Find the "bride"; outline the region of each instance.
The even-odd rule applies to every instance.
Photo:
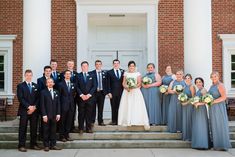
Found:
[[[124,75],[123,83],[124,91],[123,91],[120,103],[118,119],[118,125],[125,126],[144,126],[145,130],[149,130],[150,129],[148,116],[143,96],[140,90],[141,84],[141,74],[138,72],[136,72],[136,63],[133,61],[129,61],[128,66],[128,72],[125,72]]]

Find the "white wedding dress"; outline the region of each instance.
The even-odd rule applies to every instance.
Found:
[[[121,99],[120,104],[118,115],[118,125],[125,126],[144,126],[145,130],[149,130],[150,129],[148,116],[147,113],[146,107],[142,93],[139,87],[134,89],[130,90],[130,92],[124,89]],[[140,74],[139,72],[131,73],[125,72],[124,75],[127,78],[133,78],[137,80],[138,76],[140,76]]]

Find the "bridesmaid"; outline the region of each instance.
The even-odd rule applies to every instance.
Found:
[[[220,82],[219,73],[217,72],[212,72],[210,76],[212,81],[212,85],[209,90],[209,93],[213,96],[214,100],[212,104],[213,105],[209,107],[210,126],[211,130],[212,140],[214,150],[220,150],[227,151],[231,146],[229,134],[228,119],[227,114],[225,101],[226,99],[226,91],[224,86],[223,83]]]
[[[183,75],[184,75],[182,70],[178,70],[176,73],[176,80],[175,80],[171,82],[169,88],[168,86],[168,91],[171,96],[169,107],[168,116],[168,122],[167,127],[168,125],[168,131],[172,133],[181,132],[182,132],[182,106],[179,101],[178,98],[178,93],[174,89],[175,86],[178,85],[182,85],[184,88],[186,85],[183,79]]]
[[[191,141],[192,133],[192,111],[193,107],[189,101],[182,103],[182,139],[185,141]],[[191,74],[186,74],[185,77],[185,81],[186,85],[184,91],[184,93],[188,96],[188,100],[189,99],[195,96],[195,91],[196,93],[195,87],[192,83],[192,78]]]
[[[161,98],[162,102],[161,103],[162,107],[161,105],[162,111],[162,123],[163,125],[167,124],[168,120],[167,121],[168,116],[168,112],[170,100],[171,95],[167,92],[163,94],[161,94]],[[172,72],[171,66],[167,66],[165,71],[166,73],[167,74],[162,77],[162,85],[168,86],[168,88],[170,84],[174,79],[175,81],[175,76]]]
[[[209,144],[209,127],[208,120],[207,109],[204,103],[200,102],[194,104],[192,116],[192,136],[191,147],[195,149],[203,150],[209,149],[210,145]],[[199,77],[195,79],[195,83],[198,89],[197,93],[196,91],[196,96],[198,96],[200,97],[206,94],[207,92],[205,88],[204,87],[204,80],[201,78]]]
[[[141,90],[143,94],[147,110],[149,119],[150,125],[160,125],[161,123],[161,111],[160,96],[160,92],[158,87],[162,84],[161,77],[158,73],[155,73],[155,66],[153,63],[149,63],[147,66],[147,74],[143,77],[148,77],[152,79],[152,83],[146,85],[142,84],[142,86]]]

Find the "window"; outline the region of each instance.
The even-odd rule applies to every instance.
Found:
[[[235,56],[233,53],[231,56],[231,88],[235,88]]]
[[[14,94],[12,89],[13,75],[13,40],[16,39],[16,35],[0,35],[0,98],[7,98],[8,102],[8,104],[12,104],[13,100],[15,94]]]

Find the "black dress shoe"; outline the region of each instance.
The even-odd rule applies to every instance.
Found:
[[[69,137],[67,137],[66,140],[68,141],[72,141],[74,140]]]
[[[52,149],[50,150],[60,150],[62,149],[56,146],[54,146],[50,148]]]
[[[25,147],[21,147],[17,149],[21,152],[27,152],[27,149]]]
[[[92,130],[88,130],[85,132],[89,133],[93,133],[93,131]]]
[[[103,123],[104,122],[97,124],[100,126],[107,126]]]
[[[68,141],[64,138],[60,138],[59,140],[63,142],[67,142]]]
[[[36,145],[29,147],[34,150],[41,150],[41,148],[39,146]]]
[[[110,122],[109,125],[117,125],[117,122]]]
[[[44,147],[44,151],[47,152],[49,151],[49,147]]]

